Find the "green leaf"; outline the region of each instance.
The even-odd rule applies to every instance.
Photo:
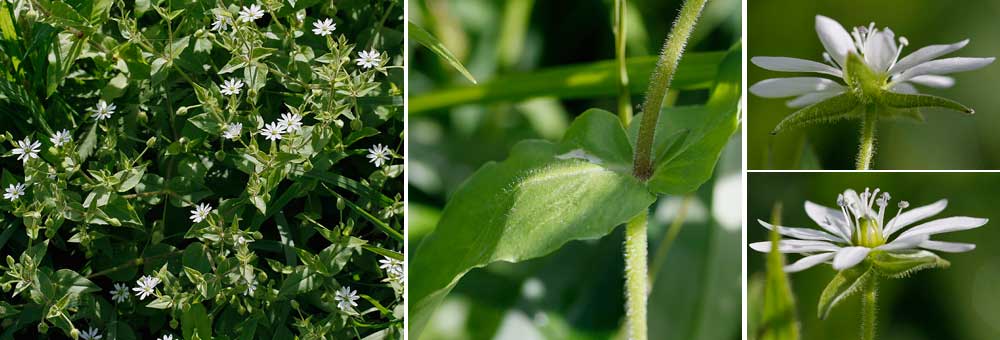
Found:
[[[895,278],[904,278],[915,272],[926,269],[939,268],[946,268],[950,266],[950,263],[932,252],[924,250],[913,250],[909,251],[896,251],[892,252],[880,251],[872,252],[869,256],[874,268],[880,276]]]
[[[830,281],[822,293],[818,305],[818,315],[819,319],[825,319],[834,306],[843,301],[848,297],[857,292],[863,290],[868,281],[876,279],[872,266],[867,261],[863,263],[841,271]]]
[[[739,102],[741,95],[741,50],[738,44],[726,56],[719,66],[718,78],[706,105],[663,109],[657,125],[653,150],[655,157],[653,174],[647,183],[651,192],[669,194],[684,194],[696,189],[711,177],[722,150],[735,132],[739,124]],[[638,134],[639,124],[632,124],[629,129],[630,141],[634,144]],[[634,121],[641,121],[641,117],[637,117]]]
[[[84,138],[83,142],[79,145],[77,153],[80,159],[80,162],[83,163],[93,152],[96,146],[97,139],[96,135],[97,125],[96,122],[87,133],[87,134]]]
[[[789,283],[788,276],[784,269],[785,265],[784,253],[772,251],[767,254],[767,276],[764,294],[763,311],[763,318],[760,331],[761,335],[760,339],[767,340],[796,340],[800,338],[799,327],[797,319],[794,297]],[[770,239],[773,249],[777,249],[781,238],[776,228],[772,228],[770,232]],[[772,215],[772,225],[781,225],[780,216],[781,206],[776,203]]]
[[[912,108],[935,107],[953,110],[969,114],[974,114],[974,110],[959,103],[945,98],[923,94],[907,94],[885,91],[880,96],[881,102],[890,107],[895,108]]]
[[[185,267],[189,267],[196,270],[201,273],[207,273],[211,271],[211,267],[208,256],[209,256],[206,248],[202,243],[196,242],[187,246],[184,251],[182,257],[182,262]]]
[[[173,300],[168,296],[161,296],[146,305],[146,307],[156,309],[167,309],[173,307]]]
[[[437,39],[431,34],[419,26],[411,22],[408,22],[408,37],[427,48],[450,64],[454,69],[458,71],[467,79],[474,84],[478,83],[474,77],[450,51]]]
[[[183,337],[186,339],[191,339],[196,335],[201,339],[212,339],[212,321],[209,317],[204,307],[199,303],[194,303],[184,309],[181,318],[181,324]]]
[[[578,158],[582,155],[572,150],[580,150],[587,153],[592,162],[596,161],[608,168],[614,169],[626,174],[630,173],[633,154],[633,150],[625,130],[617,116],[607,111],[596,109],[590,109],[585,112],[575,119],[566,132],[560,144],[560,151],[574,153],[566,156]]]
[[[797,128],[820,123],[828,123],[843,119],[854,118],[860,118],[860,111],[855,110],[862,107],[854,94],[847,92],[803,108],[787,116],[772,130],[771,134],[775,134],[791,128]]]
[[[648,207],[655,198],[633,178],[585,161],[557,159],[557,145],[545,141],[529,140],[516,144],[508,159],[499,163],[487,163],[472,175],[455,193],[447,205],[436,230],[426,238],[412,256],[410,271],[423,274],[412,277],[410,284],[411,310],[410,337],[417,338],[434,310],[462,276],[470,270],[498,261],[517,262],[546,255],[572,240],[599,238]]]
[[[609,97],[618,95],[618,66],[616,61],[609,60],[587,64],[557,67],[535,71],[531,73],[506,75],[476,86],[456,87],[410,97],[407,113],[412,116],[423,114],[428,111],[474,103],[482,104],[499,101],[516,101],[539,97],[580,98],[605,96]],[[709,88],[715,79],[719,64],[727,52],[686,53],[681,61],[672,83],[673,88],[684,90]],[[626,65],[630,78],[630,92],[641,93],[646,90],[651,73],[655,68],[656,56],[629,58]]]

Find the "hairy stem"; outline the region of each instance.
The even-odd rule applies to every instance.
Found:
[[[615,0],[614,9],[615,25],[614,29],[615,37],[616,59],[618,67],[618,75],[619,79],[618,86],[619,91],[618,106],[618,114],[625,128],[630,124],[633,114],[632,110],[631,97],[629,89],[629,81],[626,64],[626,43],[627,39],[626,32],[627,19],[626,14],[627,4],[627,0]]]
[[[857,170],[870,170],[875,152],[875,138],[878,117],[874,107],[869,106],[865,111],[862,126],[862,132],[857,160]]]
[[[648,212],[644,211],[626,224],[625,249],[626,307],[627,338],[631,340],[647,340],[647,295],[648,291],[647,236],[647,224]]]
[[[866,286],[862,296],[862,329],[861,340],[874,340],[876,332],[877,312],[877,281],[872,278]]]
[[[679,61],[692,31],[699,18],[707,0],[685,0],[678,17],[664,45],[663,50],[654,69],[642,108],[642,114],[634,157],[633,174],[638,180],[645,181],[652,175],[652,162],[651,155],[657,122],[664,97],[668,91]]]

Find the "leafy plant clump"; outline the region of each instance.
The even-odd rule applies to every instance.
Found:
[[[396,0],[323,2],[316,0],[244,2],[208,1],[17,0],[0,2],[0,181],[0,216],[0,338],[207,339],[400,337],[403,328],[402,79],[403,4]]]

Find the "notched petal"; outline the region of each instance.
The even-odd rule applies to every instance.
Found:
[[[842,119],[852,118],[852,116],[859,116],[854,113],[855,109],[860,107],[860,103],[856,97],[850,93],[844,93],[806,107],[791,114],[782,120],[774,129],[770,134],[776,134],[788,128],[796,128],[818,123],[827,123]]]
[[[883,91],[880,95],[880,99],[883,104],[891,108],[904,109],[930,107],[935,107],[953,110],[969,114],[974,114],[974,110],[955,101],[948,99],[931,95],[921,94],[906,94],[887,91]]]

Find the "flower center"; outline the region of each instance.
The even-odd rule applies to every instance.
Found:
[[[882,228],[877,220],[870,218],[861,218],[858,223],[858,229],[853,241],[855,245],[871,248],[875,248],[886,243],[883,237]]]

